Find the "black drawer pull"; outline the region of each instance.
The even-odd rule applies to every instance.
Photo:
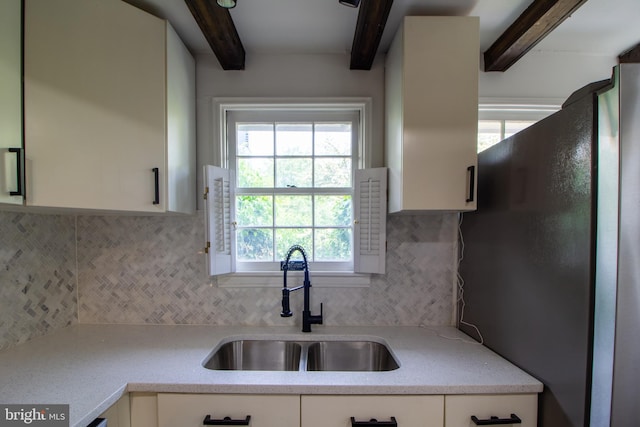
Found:
[[[519,424],[523,421],[515,414],[511,414],[510,418],[506,418],[502,419],[496,416],[492,416],[488,419],[480,420],[475,416],[471,416],[471,420],[477,425],[498,425],[515,424]]]
[[[225,417],[221,419],[212,419],[210,415],[206,415],[203,421],[204,426],[205,425],[249,425],[250,423],[251,416],[247,415],[245,419],[239,420],[234,420],[229,417]]]
[[[467,203],[472,202],[474,201],[475,187],[475,166],[472,165],[467,168],[467,171],[469,175],[469,194],[467,199],[466,200]]]
[[[15,191],[10,191],[9,194],[11,196],[24,196],[22,189],[22,158],[21,154],[22,148],[8,148],[8,152],[16,154],[16,178],[17,182]]]
[[[372,427],[384,426],[391,427],[397,427],[397,422],[395,417],[390,417],[390,421],[379,421],[375,419],[371,419],[368,421],[356,421],[354,417],[351,417],[351,426]]]
[[[157,206],[160,202],[159,197],[159,168],[155,167],[157,168],[152,168],[152,171],[154,175],[154,197],[153,204]]]

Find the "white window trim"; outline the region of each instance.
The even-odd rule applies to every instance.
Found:
[[[301,111],[295,108],[284,108],[273,113],[262,110],[252,110],[245,113],[235,110],[227,115],[227,129],[234,129],[238,123],[267,123],[271,124],[286,123],[328,123],[339,122],[350,123],[352,131],[349,158],[352,182],[350,186],[332,188],[314,187],[307,189],[295,189],[279,187],[274,176],[274,187],[266,189],[266,192],[253,188],[238,188],[237,181],[234,186],[234,195],[239,196],[245,194],[264,194],[277,197],[287,195],[301,194],[305,196],[316,196],[324,194],[354,196],[355,181],[358,168],[358,145],[361,140],[359,135],[360,123],[360,112],[352,109],[346,109],[326,111],[315,110],[311,111]],[[235,272],[240,273],[274,271],[279,272],[279,261],[269,262],[243,261],[236,258],[235,263]],[[354,272],[354,263],[352,259],[343,261],[323,261],[314,263],[320,271],[343,272]],[[229,158],[239,158],[234,144],[237,144],[236,135],[228,134],[227,138]],[[238,165],[230,165],[229,169],[233,170]],[[311,158],[316,159],[316,155],[311,153]],[[349,224],[347,228],[353,228],[353,224]],[[285,122],[280,120],[285,116]],[[272,155],[276,155],[275,150]]]
[[[371,168],[372,118],[371,98],[212,98],[212,105],[213,118],[212,123],[212,135],[214,135],[214,164],[224,168],[229,168],[229,161],[226,130],[225,124],[228,112],[232,111],[253,110],[279,110],[283,109],[316,110],[321,109],[358,111],[360,116],[357,166],[361,169]],[[282,287],[282,272],[235,272],[217,276],[218,287]],[[311,268],[311,280],[314,286],[323,287],[369,287],[373,275],[364,273],[344,272],[315,272]]]
[[[563,100],[552,98],[548,99],[544,98],[479,98],[478,117],[479,120],[540,120],[548,116],[561,109]]]

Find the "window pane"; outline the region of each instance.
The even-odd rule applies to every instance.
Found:
[[[351,195],[320,195],[315,197],[315,226],[350,226],[352,221]]]
[[[493,145],[494,145],[502,140],[502,120],[480,120],[478,123],[478,152],[483,151]]]
[[[308,156],[312,154],[312,124],[276,124],[276,154],[279,156],[283,156],[304,155]]]
[[[312,230],[309,228],[294,228],[290,229],[276,229],[276,260],[284,260],[287,252],[290,247],[294,245],[300,245],[306,250],[309,262],[313,258],[312,235]],[[296,251],[296,255],[291,259],[301,259]]]
[[[312,162],[311,158],[288,158],[284,159],[276,159],[276,186],[281,188],[286,187],[302,187],[307,188],[312,187]]]
[[[293,196],[276,196],[275,202],[276,226],[296,227],[301,226],[312,226],[312,202],[311,196],[303,195],[297,195]]]
[[[259,226],[263,226],[271,227],[273,224],[273,215],[272,196],[253,195],[236,196],[236,219],[238,226],[243,227],[250,226],[254,227]]]
[[[320,261],[347,261],[351,259],[351,229],[347,228],[337,228],[335,229],[316,229],[315,234],[315,260]]]
[[[315,163],[315,187],[351,187],[351,158],[316,158]]]
[[[535,121],[524,121],[507,120],[505,123],[505,138],[513,135],[535,123]]]
[[[274,162],[272,158],[240,158],[238,161],[237,186],[240,188],[273,188]]]
[[[273,124],[245,123],[241,123],[237,125],[237,155],[265,156],[273,155],[274,135]]]
[[[315,124],[315,146],[314,144],[315,155],[343,155],[350,156],[352,146],[351,123],[333,123],[329,124]]]
[[[236,248],[238,260],[243,261],[273,261],[273,233],[272,229],[267,229],[253,228],[251,229],[239,229],[236,234],[237,235]]]

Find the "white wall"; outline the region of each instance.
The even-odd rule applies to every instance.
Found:
[[[493,98],[523,100],[558,100],[562,102],[576,90],[587,84],[597,81],[610,78],[612,73],[612,67],[617,64],[616,56],[588,55],[570,52],[531,51],[505,72],[481,72],[479,78],[479,95],[482,100]]]

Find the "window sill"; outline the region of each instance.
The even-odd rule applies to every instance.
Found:
[[[219,288],[235,288],[260,287],[281,288],[283,285],[283,272],[243,272],[217,276],[217,283]],[[371,275],[348,272],[310,272],[310,278],[311,282],[314,287],[337,287],[341,288],[350,287],[369,287],[371,282]],[[301,285],[303,280],[303,272],[289,272],[287,277],[288,287],[293,287]]]

